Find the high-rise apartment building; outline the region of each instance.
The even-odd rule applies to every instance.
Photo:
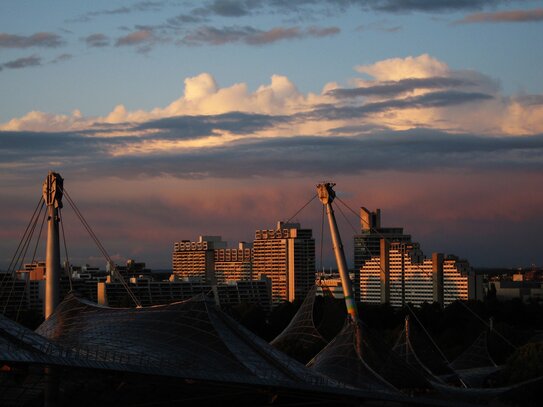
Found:
[[[437,302],[445,306],[457,300],[481,299],[482,289],[482,280],[476,277],[468,262],[453,256],[448,256],[438,253],[434,253],[431,258],[425,258],[417,243],[389,242],[383,239],[380,245],[379,255],[373,257],[364,264],[360,271],[360,289],[361,301],[375,303],[389,303],[393,306],[402,306],[407,303],[419,305],[425,302]]]
[[[298,223],[288,223],[279,222],[276,229],[256,230],[253,246],[253,278],[259,278],[264,275],[272,281],[272,300],[275,305],[283,301],[291,301],[304,298],[306,294],[315,282],[316,273],[315,266],[315,243],[311,229],[302,229]]]
[[[360,228],[360,234],[354,236],[354,269],[357,270],[364,266],[365,262],[380,254],[380,240],[383,238],[390,242],[394,241],[399,242],[411,242],[411,236],[403,233],[403,228],[397,227],[389,228],[381,227],[381,211],[379,208],[374,212],[369,211],[366,207],[360,207],[360,217],[361,221]]]
[[[214,253],[215,273],[216,279],[219,284],[231,282],[246,281],[252,280],[252,262],[253,252],[251,244],[244,242],[240,242],[237,249],[234,248],[230,249],[220,248],[222,249],[215,249]]]
[[[222,241],[221,236],[200,236],[198,242],[193,242],[186,240],[174,243],[172,258],[172,265],[173,273],[179,277],[197,279],[203,282],[215,283],[215,249],[226,248],[226,242]]]

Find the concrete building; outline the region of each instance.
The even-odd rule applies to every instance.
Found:
[[[197,242],[186,240],[174,243],[172,258],[172,265],[173,273],[182,278],[196,278],[201,280],[202,282],[215,283],[215,249],[225,249],[227,244],[222,240],[220,236],[200,236]]]
[[[498,300],[505,301],[518,298],[525,302],[533,301],[536,302],[543,302],[543,281],[507,280],[496,280],[489,283],[496,291],[496,297]]]
[[[380,250],[380,242],[383,237],[390,242],[411,242],[411,236],[404,233],[403,228],[397,227],[381,227],[381,211],[379,208],[374,212],[369,211],[366,207],[360,207],[360,234],[354,236],[354,269],[357,270],[364,266],[365,262],[376,256],[379,256]]]
[[[252,245],[245,242],[240,242],[237,249],[215,249],[214,254],[214,263],[216,280],[218,284],[237,281],[248,281],[252,280],[252,262],[253,254]]]
[[[253,277],[259,278],[265,276],[272,281],[272,301],[274,305],[284,301],[292,301],[296,299],[303,299],[314,283],[316,274],[315,265],[315,243],[311,229],[302,229],[298,223],[288,223],[278,222],[276,229],[256,230],[253,246]]]
[[[316,280],[318,287],[316,296],[323,295],[331,295],[337,299],[344,299],[344,292],[340,276],[337,270],[332,272],[317,272]],[[349,276],[351,281],[355,282],[355,274],[354,270],[349,270]],[[354,287],[356,292],[359,287]],[[322,292],[324,288],[327,292]]]
[[[383,239],[380,244],[380,254],[367,261],[360,271],[360,287],[361,301],[373,303],[389,303],[393,306],[402,306],[407,303],[419,305],[425,302],[437,302],[445,306],[457,300],[483,299],[483,292],[482,277],[476,276],[467,261],[451,256],[445,256],[439,253],[434,253],[431,258],[425,258],[417,243],[403,243],[399,242],[391,243]]]
[[[127,282],[130,289],[143,306],[166,304],[179,301],[187,300],[199,294],[212,295],[219,306],[229,306],[247,303],[258,305],[268,312],[271,308],[271,301],[270,282],[266,279],[247,281],[231,282],[227,284],[210,284],[203,282],[199,279],[181,278],[173,274],[171,280],[157,281],[147,278],[130,278]],[[106,281],[97,283],[97,299],[99,304],[115,307],[130,307],[135,306],[122,283],[108,277]]]

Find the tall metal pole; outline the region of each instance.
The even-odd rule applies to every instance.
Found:
[[[45,310],[44,314],[46,319],[53,313],[59,302],[60,292],[60,277],[61,273],[60,256],[59,231],[59,220],[58,209],[62,207],[62,199],[63,179],[58,173],[50,172],[49,173],[43,184],[43,197],[47,206],[48,214],[48,230],[46,252],[46,278],[45,301]]]
[[[336,185],[332,183],[323,183],[317,185],[317,189],[320,200],[326,208],[327,215],[330,228],[334,252],[341,280],[348,314],[353,322],[358,323],[358,314],[356,304],[353,295],[352,283],[350,279],[346,263],[345,256],[341,239],[338,229],[333,209],[331,205],[335,197],[335,193],[332,187]]]

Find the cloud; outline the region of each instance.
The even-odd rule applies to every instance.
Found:
[[[367,3],[371,8],[379,11],[399,13],[404,12],[420,11],[421,12],[442,12],[479,9],[486,7],[493,7],[501,3],[509,3],[509,0],[444,0],[440,1],[430,0],[412,0],[408,1],[402,0],[369,0]],[[359,3],[365,3],[367,2],[356,2]]]
[[[447,0],[443,1],[427,0],[412,0],[408,1],[400,0],[321,0],[287,1],[280,0],[274,1],[250,0],[215,0],[191,10],[191,15],[198,16],[216,16],[230,18],[239,18],[259,14],[296,14],[304,17],[310,15],[331,15],[345,12],[352,7],[357,7],[363,10],[369,10],[390,13],[427,12],[438,13],[467,10],[478,10],[488,7],[493,7],[501,3],[510,3],[510,0]]]
[[[446,168],[467,170],[543,171],[543,134],[526,137],[489,137],[471,134],[450,134],[429,129],[417,129],[408,131],[376,131],[371,136],[331,137],[326,138],[309,136],[240,139],[221,146],[156,151],[151,154],[146,150],[135,148],[143,141],[138,137],[115,136],[109,137],[98,137],[83,133],[0,132],[0,155],[4,172],[47,171],[48,162],[55,161],[60,162],[65,171],[82,176],[92,167],[92,177],[114,174],[123,178],[133,179],[142,176],[160,176],[166,174],[173,177],[186,179],[217,178],[245,179],[260,176],[272,176],[316,177],[328,174],[336,176],[362,173],[366,171],[427,171]],[[250,131],[253,125],[244,128],[243,120],[251,119],[257,126],[269,125],[270,118],[245,116],[201,117],[151,124],[147,127],[163,127],[166,123],[169,130],[178,129],[181,141],[185,139],[183,130],[195,125],[207,131],[211,122]],[[168,141],[172,134],[159,132],[145,136],[144,143]],[[21,155],[31,155],[37,159],[22,163],[18,160]],[[120,150],[131,153],[116,154]],[[9,164],[18,165],[13,170]]]
[[[138,30],[124,36],[118,38],[115,43],[115,47],[122,47],[126,46],[133,47],[137,47],[137,51],[141,53],[146,53],[150,51],[154,45],[161,42],[165,42],[167,40],[158,36],[152,28],[148,27],[139,27]]]
[[[214,14],[221,16],[228,17],[238,17],[245,16],[250,14],[251,1],[221,0],[216,0],[208,6],[207,11]]]
[[[173,27],[175,28],[182,27],[188,24],[201,23],[209,21],[206,17],[198,15],[184,14],[180,14],[174,17],[169,18],[163,28]]]
[[[180,116],[148,121],[137,126],[136,130],[162,130],[158,133],[152,133],[152,137],[158,134],[162,137],[184,139],[199,138],[216,135],[220,135],[220,131],[226,131],[236,134],[252,134],[261,130],[274,127],[278,124],[288,122],[289,118],[286,116],[276,116],[257,114],[252,114],[237,112],[233,112],[218,115],[202,116]]]
[[[337,27],[309,27],[307,30],[307,34],[314,37],[322,37],[334,35],[339,34],[341,30]]]
[[[407,78],[417,78],[440,77],[448,75],[449,69],[445,63],[425,54],[416,57],[394,58],[384,60],[368,65],[360,65],[356,67],[356,71],[369,75],[379,81],[395,81]]]
[[[5,33],[0,33],[0,48],[23,48],[36,47],[55,48],[64,44],[64,42],[60,36],[56,34],[48,32],[39,32],[29,36],[14,35]]]
[[[400,0],[307,0],[294,2],[281,0],[273,1],[251,0],[215,0],[192,10],[191,15],[209,16],[213,15],[221,17],[239,18],[257,14],[296,14],[301,17],[314,16],[329,16],[334,14],[347,12],[351,7],[356,7],[365,11],[369,10],[387,13],[402,13],[417,12],[440,13],[470,10],[480,10],[488,7],[515,2],[510,0],[446,0],[442,1],[428,0],[412,0],[408,1]]]
[[[501,23],[536,22],[543,21],[543,7],[538,9],[526,10],[516,10],[492,12],[480,13],[476,13],[465,16],[465,17],[457,22],[458,24],[469,23]]]
[[[163,107],[130,111],[120,104],[103,117],[87,117],[77,110],[65,116],[33,111],[0,126],[0,184],[10,192],[2,202],[2,213],[9,213],[0,232],[0,252],[11,253],[18,241],[16,230],[23,230],[34,202],[39,194],[40,182],[51,168],[64,176],[67,189],[110,253],[116,253],[119,259],[135,257],[153,267],[170,268],[171,242],[184,238],[193,239],[202,234],[222,234],[228,241],[251,240],[254,229],[268,227],[294,213],[314,192],[313,185],[321,179],[332,179],[352,197],[351,206],[383,207],[387,224],[407,226],[416,239],[426,240],[425,252],[444,250],[466,256],[473,262],[520,262],[537,252],[537,237],[543,224],[541,213],[543,194],[532,186],[542,184],[543,163],[543,94],[504,96],[493,81],[481,73],[451,69],[436,58],[418,56],[399,59],[400,71],[391,71],[390,60],[366,66],[371,79],[354,78],[348,81],[352,88],[342,88],[336,83],[325,84],[320,94],[302,94],[288,77],[276,75],[252,92],[244,82],[221,86],[209,72],[185,79],[182,96]],[[90,241],[68,219],[70,208],[63,213],[73,263],[101,265],[89,247]],[[317,202],[298,218],[304,226],[319,232],[321,208]],[[512,250],[497,250],[513,231],[528,237]],[[497,123],[496,128],[477,131],[486,120]],[[11,259],[3,255],[0,264],[8,264]],[[408,130],[397,130],[406,122]]]
[[[530,106],[536,106],[543,105],[543,95],[522,95],[524,96],[517,97],[516,100],[517,101],[522,104]]]
[[[35,55],[19,58],[15,60],[4,63],[1,65],[3,68],[14,69],[18,69],[37,66],[41,66],[41,58]]]
[[[72,23],[77,22],[90,22],[93,18],[101,16],[117,15],[130,14],[128,13],[138,12],[159,11],[164,5],[164,1],[149,1],[147,0],[138,2],[130,6],[126,6],[120,7],[113,9],[108,9],[96,11],[89,12],[81,15],[72,19],[68,19],[66,22]]]
[[[32,111],[19,118],[13,118],[6,123],[0,126],[0,130],[15,131],[19,130],[36,131],[43,131],[48,132],[52,131],[73,130],[81,130],[90,127],[92,124],[93,120],[85,120],[79,110],[75,110],[71,115],[58,115],[36,111]]]
[[[372,30],[384,32],[391,33],[397,32],[403,29],[403,27],[399,25],[392,25],[389,21],[383,20],[381,21],[377,21],[372,23],[360,25],[355,29],[358,31]]]
[[[252,33],[248,35],[243,39],[246,44],[253,45],[261,45],[273,43],[279,41],[290,39],[297,39],[302,37],[303,35],[299,28],[295,27],[278,27],[265,31],[261,31]]]
[[[360,119],[366,116],[386,112],[392,110],[439,108],[455,106],[463,104],[488,100],[494,97],[487,94],[475,92],[461,92],[449,90],[426,93],[422,95],[365,104],[360,106],[345,106],[323,105],[311,112],[302,114],[303,116],[322,119],[335,120]]]
[[[230,43],[244,43],[248,45],[261,46],[285,40],[298,39],[310,37],[315,37],[317,38],[334,35],[340,32],[340,29],[336,27],[309,27],[305,29],[301,29],[298,27],[276,27],[269,30],[262,30],[249,26],[234,26],[219,28],[204,26],[196,29],[185,35],[178,43],[179,44],[194,46],[203,45],[222,45]]]
[[[185,79],[183,92],[180,97],[163,106],[145,110],[129,110],[122,104],[117,105],[108,113],[99,117],[83,116],[77,109],[70,115],[39,112],[31,112],[0,125],[0,129],[12,131],[86,131],[103,137],[120,136],[138,136],[141,143],[131,145],[134,150],[153,152],[182,150],[187,148],[214,147],[249,138],[294,137],[304,135],[323,137],[370,134],[378,129],[388,129],[392,131],[425,128],[448,132],[496,135],[530,135],[543,133],[543,105],[541,95],[506,96],[502,92],[498,82],[479,72],[451,69],[447,64],[428,55],[395,58],[357,67],[357,71],[365,74],[366,78],[358,77],[349,79],[350,87],[343,87],[337,83],[324,84],[321,93],[301,93],[290,79],[281,75],[273,75],[269,83],[250,91],[247,84],[242,82],[220,87],[211,74],[205,73]],[[145,138],[149,134],[163,134],[164,143]],[[213,116],[214,120],[201,121],[200,116]],[[187,124],[181,129],[173,125],[182,123]],[[241,121],[246,121],[247,126],[241,126]]]
[[[50,63],[54,64],[67,61],[73,58],[73,55],[65,53],[59,55],[52,60],[51,61]]]
[[[334,89],[328,92],[327,94],[337,98],[352,98],[362,96],[383,96],[390,97],[420,89],[435,89],[452,87],[467,86],[473,85],[473,83],[459,78],[443,77],[429,77],[427,78],[408,78],[395,81],[384,81],[377,84],[363,87],[343,89]]]
[[[109,37],[101,33],[95,33],[83,38],[88,47],[105,47],[109,45],[110,45],[110,41]]]
[[[153,40],[153,33],[149,30],[139,30],[122,37],[118,38],[114,46],[129,46],[140,45],[148,42]]]

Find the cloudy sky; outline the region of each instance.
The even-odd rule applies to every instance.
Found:
[[[41,183],[50,169],[62,174],[66,188],[112,257],[121,264],[130,257],[156,268],[170,268],[173,242],[205,235],[222,235],[233,246],[240,240],[252,241],[255,229],[270,228],[295,214],[315,193],[314,185],[323,180],[336,181],[338,194],[349,207],[383,208],[383,226],[403,226],[429,255],[434,250],[467,258],[474,266],[543,266],[543,8],[540,1],[515,0],[325,0],[97,1],[89,2],[4,0],[0,10],[0,270],[8,266],[41,193]],[[104,262],[67,204],[63,214],[71,262],[104,266]],[[314,201],[295,218],[312,229],[320,246],[321,206]],[[344,208],[346,220],[339,216],[344,242],[349,254],[358,219]],[[324,266],[331,266],[330,249],[324,245]]]

